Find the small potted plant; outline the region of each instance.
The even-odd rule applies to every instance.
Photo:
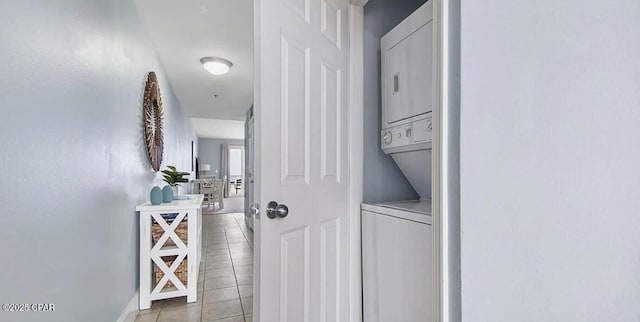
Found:
[[[187,183],[188,179],[183,177],[191,174],[187,172],[178,172],[175,166],[167,166],[168,170],[162,170],[164,180],[168,185],[172,187],[174,193],[174,197],[178,195],[178,189],[179,183]]]

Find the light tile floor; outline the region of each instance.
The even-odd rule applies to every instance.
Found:
[[[202,322],[252,322],[253,284],[253,232],[247,228],[244,222],[244,213],[232,213],[216,215],[203,215],[203,256],[200,269],[198,284],[198,295],[196,303],[187,303],[185,297],[157,301],[153,301],[151,309],[139,311],[136,321],[141,322],[153,321],[157,322],[172,321],[189,322],[193,321]]]

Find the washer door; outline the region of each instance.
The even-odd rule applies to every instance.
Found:
[[[433,321],[432,314],[433,301],[432,296],[433,291],[432,276],[432,225],[425,224],[366,211],[362,211],[363,282],[364,302],[364,322],[412,321]]]

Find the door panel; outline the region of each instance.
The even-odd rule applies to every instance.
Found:
[[[282,84],[281,129],[282,153],[281,157],[282,177],[283,182],[288,181],[299,181],[308,182],[309,174],[309,89],[309,48],[304,48],[300,45],[292,44],[283,34],[281,52],[281,80]]]
[[[332,180],[339,183],[340,179],[340,155],[341,137],[340,133],[341,101],[340,97],[341,81],[341,70],[329,67],[323,61],[321,64],[321,163],[321,176],[322,180]]]
[[[308,321],[309,301],[309,240],[308,226],[288,232],[281,233],[280,262],[281,271],[280,280],[280,311],[281,321]]]
[[[261,321],[348,321],[349,295],[349,188],[348,129],[349,85],[347,73],[349,67],[348,0],[255,0],[256,29],[256,103],[255,107],[256,139],[256,190],[262,209],[255,237],[259,255],[257,286],[260,304],[253,316]],[[271,201],[287,205],[290,213],[284,218],[268,219],[265,213],[265,206]]]
[[[321,261],[320,284],[321,290],[320,301],[320,312],[321,316],[320,321],[325,322],[340,320],[340,265],[341,254],[340,250],[340,218],[335,218],[321,224]]]
[[[321,30],[324,35],[340,49],[341,47],[341,40],[342,20],[342,10],[333,6],[332,4],[325,0],[321,0]]]

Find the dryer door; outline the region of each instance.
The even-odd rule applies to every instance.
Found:
[[[404,120],[410,121],[414,118],[432,111],[433,105],[434,80],[433,57],[433,15],[431,2],[427,2],[420,8],[383,37],[381,41],[381,61],[382,103],[383,107],[382,118],[382,129],[397,125]]]
[[[433,72],[432,62],[433,58],[432,45],[433,26],[431,22],[421,27],[408,37],[401,41],[386,52],[385,86],[387,102],[386,115],[387,125],[432,111],[433,105],[433,82],[432,78]]]

